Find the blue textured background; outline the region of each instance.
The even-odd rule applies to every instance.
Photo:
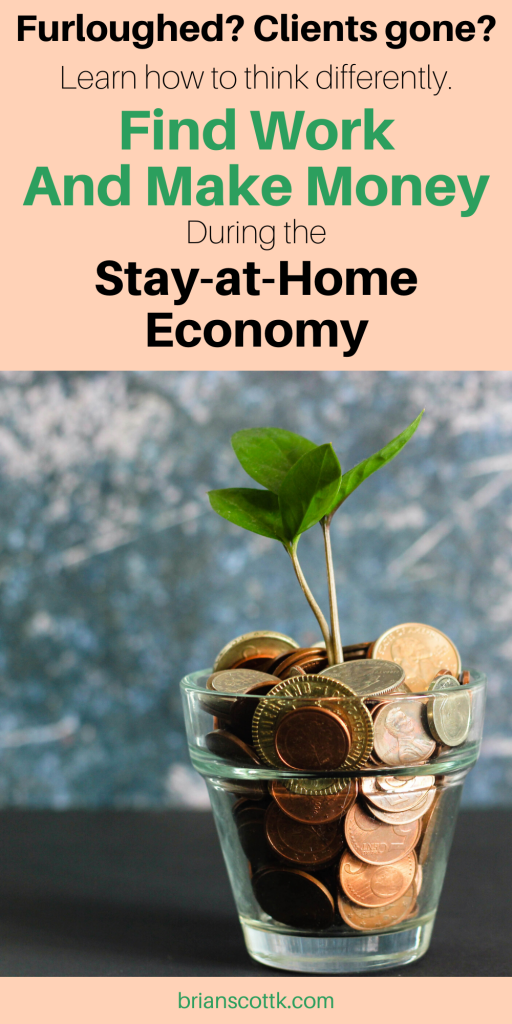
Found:
[[[460,648],[464,662],[489,673],[490,687],[483,756],[465,785],[466,804],[511,803],[512,790],[512,556],[512,375],[508,373],[221,373],[184,372],[20,373],[0,374],[0,450],[2,541],[0,560],[0,803],[38,807],[205,805],[204,785],[188,766],[177,684],[183,673],[210,664],[218,650],[233,636],[257,628],[278,628],[304,644],[318,639],[318,630],[297,584],[285,552],[274,543],[234,528],[208,510],[206,489],[249,482],[230,451],[230,433],[246,425],[277,425],[300,432],[319,443],[331,439],[346,469],[382,445],[426,407],[420,432],[392,464],[367,481],[334,518],[333,534],[343,642],[369,641],[398,621],[424,621],[445,630]],[[302,563],[314,591],[326,605],[321,533],[317,527],[301,541]]]

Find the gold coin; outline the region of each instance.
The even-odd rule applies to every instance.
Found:
[[[279,655],[296,650],[299,646],[295,640],[283,634],[270,631],[254,631],[231,640],[218,654],[214,663],[213,670],[217,671],[230,668],[237,662],[244,658],[253,658],[264,657],[275,658]]]
[[[351,744],[345,760],[340,767],[346,770],[352,770],[366,763],[373,747],[373,726],[371,716],[364,704],[347,685],[314,675],[309,675],[283,681],[272,688],[266,696],[260,700],[253,717],[253,742],[261,758],[268,764],[278,768],[282,767],[282,763],[277,754],[275,747],[275,734],[279,716],[291,710],[313,705],[327,708],[341,717],[348,727],[351,738]]]
[[[427,691],[430,684],[439,672],[449,673],[457,677],[461,670],[461,660],[458,650],[449,638],[436,628],[420,623],[405,623],[393,627],[380,636],[375,643],[371,658],[393,661],[403,667],[405,674],[405,682],[411,692],[417,693]]]

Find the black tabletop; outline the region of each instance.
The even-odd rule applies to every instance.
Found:
[[[255,963],[246,953],[211,816],[202,812],[63,811],[5,811],[0,813],[0,976],[227,976],[280,977],[281,973]],[[512,961],[511,888],[512,810],[465,812],[460,815],[431,947],[426,956],[408,967],[381,973],[387,976],[509,976]]]

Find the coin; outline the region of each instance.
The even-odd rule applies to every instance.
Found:
[[[380,784],[383,780],[371,776],[361,780],[361,789],[364,796],[371,805],[386,811],[410,810],[422,802],[427,791],[431,789],[435,780],[435,776],[421,776],[408,780],[397,779],[398,785],[394,787],[392,786],[385,792]],[[400,783],[410,783],[406,789]]]
[[[356,660],[327,667],[320,674],[332,679],[345,683],[361,698],[385,694],[395,690],[404,681],[405,675],[402,667],[390,661],[380,660]]]
[[[283,634],[271,631],[254,631],[231,640],[218,654],[214,663],[214,671],[228,669],[243,658],[264,657],[275,658],[280,654],[292,651],[300,646],[293,639]]]
[[[371,865],[363,862],[347,850],[342,857],[339,869],[339,878],[342,889],[351,901],[361,906],[370,907],[382,907],[394,902],[402,896],[413,882],[417,863],[413,850],[403,858],[395,863],[382,865]]]
[[[301,823],[287,815],[273,802],[268,809],[265,821],[267,840],[274,851],[282,858],[296,865],[318,868],[330,863],[340,853],[343,846],[343,831],[339,821],[321,824]]]
[[[434,753],[436,746],[435,742],[427,733],[423,725],[424,707],[421,702],[407,698],[382,704],[374,715],[374,746],[376,754],[384,764],[393,766],[418,764],[424,762]]]
[[[241,740],[236,736],[224,730],[216,730],[205,735],[205,742],[208,749],[215,756],[227,761],[231,761],[242,764],[253,765],[257,765],[261,764],[253,748]]]
[[[406,826],[405,825],[419,820],[427,811],[433,802],[435,797],[435,789],[430,789],[424,796],[420,803],[413,808],[408,810],[385,811],[375,806],[371,806],[372,814],[381,821],[389,824]]]
[[[343,662],[345,663],[349,661],[363,659],[369,656],[368,652],[373,647],[373,642],[365,642],[363,643],[343,646],[342,650],[343,652]]]
[[[374,865],[391,864],[402,859],[414,848],[420,834],[420,826],[417,821],[409,825],[402,825],[384,824],[368,814],[359,804],[355,803],[348,813],[345,819],[345,836],[348,846],[356,857],[366,863]]]
[[[304,674],[318,674],[319,670],[327,665],[327,657],[325,649],[314,647],[309,648],[300,648],[287,655],[274,670],[276,675],[281,679],[286,679],[293,670],[297,668],[301,668]]]
[[[275,682],[272,676],[272,681],[261,682],[249,688],[245,694],[236,698],[232,704],[230,709],[228,721],[229,725],[229,731],[231,731],[245,742],[252,744],[252,721],[258,702],[258,696],[265,696],[273,686]]]
[[[426,691],[439,671],[449,672],[457,677],[461,669],[460,655],[451,640],[441,632],[433,627],[418,623],[404,623],[389,629],[376,640],[372,653],[372,659],[381,659],[393,661],[404,668],[406,685],[413,693]]]
[[[428,691],[441,691],[446,692],[446,696],[437,695],[429,700],[427,706],[428,725],[432,734],[440,743],[450,747],[459,746],[466,740],[471,724],[471,694],[463,690],[456,678],[445,675],[433,681]]]
[[[285,867],[270,867],[257,873],[252,880],[254,895],[261,909],[277,922],[296,928],[306,928],[314,930],[324,930],[331,926],[334,920],[334,900],[327,888],[320,881],[304,871]]]
[[[396,925],[409,916],[416,900],[415,884],[412,884],[400,898],[385,906],[381,907],[363,907],[350,902],[342,893],[338,893],[338,909],[341,917],[351,928],[361,931],[378,931]]]
[[[373,744],[373,730],[371,716],[362,701],[344,684],[332,681],[320,676],[313,675],[279,682],[259,704],[254,715],[252,728],[254,745],[258,753],[266,763],[279,768],[282,764],[275,750],[274,739],[278,716],[283,712],[306,706],[322,706],[341,716],[348,728],[352,741],[346,760],[340,767],[350,770],[366,763]],[[322,698],[339,698],[336,700],[330,699],[322,703]]]
[[[416,872],[414,880],[414,885],[416,892],[416,896],[418,896],[420,892],[422,886],[423,876],[423,871],[422,864],[418,863]]]
[[[276,685],[278,678],[267,673],[248,669],[239,668],[214,672],[207,680],[206,687],[218,693],[227,694],[241,694],[247,692],[248,689],[260,683],[269,683]]]
[[[276,753],[282,762],[289,767],[299,770],[328,771],[337,769],[346,759],[351,743],[351,739],[346,725],[341,716],[323,707],[310,706],[288,711],[278,721],[274,740]]]
[[[442,804],[441,796],[443,795],[441,790],[435,790],[435,798],[427,812],[423,816],[421,822],[421,833],[417,851],[419,863],[423,865],[427,859],[433,839],[436,833],[436,829],[440,820],[440,812]]]
[[[357,797],[357,780],[335,780],[340,783],[344,783],[344,787],[334,795],[313,794],[306,796],[294,793],[288,788],[289,780],[285,783],[274,781],[270,785],[271,794],[282,811],[297,821],[322,824],[341,818],[351,807]]]
[[[459,681],[461,685],[468,685],[470,682],[470,672],[466,670],[465,670],[460,673],[459,677]]]

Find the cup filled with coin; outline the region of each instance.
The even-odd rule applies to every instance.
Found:
[[[428,950],[465,776],[477,759],[483,726],[485,679],[480,673],[463,669],[456,646],[438,629],[418,622],[393,626],[375,641],[345,646],[337,663],[323,643],[302,649],[295,640],[278,632],[258,631],[233,639],[218,655],[212,669],[186,676],[181,685],[191,760],[206,781],[225,860],[249,953],[259,962],[286,970],[330,974],[363,972],[399,966],[417,959]]]

